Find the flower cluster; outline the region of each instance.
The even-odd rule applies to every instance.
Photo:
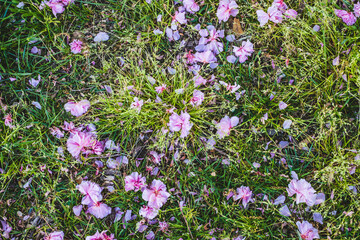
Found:
[[[258,19],[259,23],[260,21],[260,26],[264,26],[269,20],[273,22],[274,23],[280,23],[284,20],[283,19],[284,16],[290,19],[294,19],[296,18],[298,13],[294,10],[292,9],[288,9],[288,7],[284,1],[285,0],[274,0],[272,6],[268,8],[267,12],[266,12],[262,10],[258,10],[256,11]]]
[[[342,19],[344,23],[345,23],[349,26],[354,25],[359,17],[360,17],[360,2],[354,4],[353,12],[349,12],[344,10],[340,10],[336,9],[334,10],[336,15],[337,16]]]
[[[83,42],[77,39],[74,40],[69,44],[71,48],[71,52],[75,54],[81,53],[82,49],[82,46]]]
[[[74,2],[74,0],[52,0],[48,1],[43,1],[40,6],[40,10],[44,8],[45,4],[46,5],[51,8],[52,11],[55,17],[59,14],[63,13],[65,11],[65,7]]]
[[[96,138],[96,134],[92,133],[94,132],[88,131],[90,130],[86,128],[82,131],[78,131],[74,130],[70,132],[70,136],[67,141],[67,148],[71,155],[76,158],[79,158],[80,155],[83,154],[87,157],[89,155],[94,154],[99,155],[103,152],[105,148],[105,144],[104,141],[98,141]]]
[[[290,172],[293,178],[289,184],[287,190],[289,197],[296,195],[296,199],[295,200],[296,204],[305,203],[309,207],[323,203],[325,200],[325,194],[321,193],[316,194],[315,189],[311,185],[311,184],[304,179],[299,180],[297,174],[294,172]],[[306,221],[301,222],[297,222],[296,225],[297,225],[302,239],[306,240],[310,240],[319,238],[318,231],[313,225]],[[282,206],[279,210],[281,215],[289,217],[294,213],[298,213],[298,211],[293,208],[290,210],[288,206],[284,203],[286,198],[284,195],[280,195],[274,202],[274,205],[278,205],[282,204]],[[314,213],[314,220],[322,224],[322,217],[320,213]]]
[[[146,183],[146,178],[141,176],[142,175],[136,172],[133,172],[132,174],[125,177],[125,191],[134,191],[136,192],[140,190],[142,191],[142,198],[149,203],[143,206],[140,210],[139,215],[147,219],[152,219],[156,217],[160,208],[165,204],[170,195],[167,191],[166,186],[162,181],[158,180],[154,180],[149,187]]]
[[[86,205],[88,206],[87,213],[91,214],[97,218],[103,219],[111,213],[111,208],[106,204],[101,202],[103,198],[101,194],[102,188],[97,184],[90,181],[87,181],[83,180],[80,184],[75,187],[85,196],[82,199],[81,204]],[[80,215],[81,210],[82,208],[78,206],[74,209],[74,211],[76,215]]]
[[[237,194],[234,194],[233,197],[234,201],[238,201],[236,200],[242,201],[244,208],[246,208],[248,203],[254,201],[252,197],[253,194],[249,187],[243,186],[239,187],[241,188],[237,188]]]

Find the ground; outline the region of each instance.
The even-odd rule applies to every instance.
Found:
[[[66,239],[84,239],[88,236],[106,230],[118,239],[145,239],[152,230],[156,239],[264,239],[302,239],[296,222],[308,221],[317,229],[322,239],[360,239],[360,202],[356,190],[359,186],[360,142],[360,88],[360,57],[359,40],[360,20],[349,26],[334,14],[335,8],[353,12],[354,2],[317,0],[300,1],[289,0],[285,3],[299,14],[295,19],[284,18],[282,23],[269,22],[260,27],[256,11],[269,9],[273,1],[266,0],[254,1],[236,0],[239,13],[220,23],[216,14],[219,6],[219,0],[196,1],[200,6],[199,12],[186,14],[187,24],[178,25],[180,40],[170,42],[164,30],[171,25],[172,17],[182,4],[167,0],[154,0],[150,3],[144,0],[74,1],[55,17],[50,8],[39,9],[40,1],[26,0],[23,7],[18,7],[19,1],[0,0],[0,100],[0,219],[11,226],[10,239],[41,239],[53,232],[63,231]],[[204,63],[199,72],[209,83],[194,87],[194,75],[184,57],[191,50],[194,55],[200,38],[197,23],[203,29],[210,25],[225,32],[225,37],[220,39],[224,49],[216,56],[218,65],[214,70]],[[171,195],[160,209],[154,221],[140,222],[143,218],[139,213],[140,208],[147,204],[140,191],[126,191],[124,178],[134,172],[141,173],[149,186],[154,179],[162,180]],[[69,132],[63,130],[64,121],[73,123],[77,126],[96,126],[96,138],[100,141],[112,140],[120,149],[75,157],[68,151]],[[86,179],[102,187],[103,202],[112,208],[112,213],[100,220],[84,210],[76,217],[72,208],[81,204],[83,196],[76,187]],[[306,203],[297,203],[287,190],[295,174],[311,184],[316,193],[323,193],[326,199],[323,203],[310,206]],[[179,131],[172,132],[168,124],[173,113],[188,112],[192,126],[188,135],[182,138]],[[226,61],[235,47],[248,40],[254,45],[254,51],[244,63]],[[64,105],[70,101],[90,100],[91,107],[78,118],[65,110]],[[239,118],[239,123],[232,128],[228,136],[219,137],[217,124],[226,116]],[[242,185],[252,190],[252,200],[244,208],[243,201],[231,197]],[[108,159],[127,156],[128,163],[113,169],[107,166]],[[117,207],[125,214],[130,209],[137,219],[114,221]],[[195,88],[206,96],[200,106],[190,104]],[[83,44],[81,53],[73,54],[69,45],[75,39],[81,40]],[[108,33],[110,40],[94,43],[94,37],[100,32]],[[136,97],[144,101],[139,112],[130,106]],[[152,161],[151,151],[164,154],[159,165]],[[292,210],[291,216],[282,216],[280,209],[286,205]],[[35,87],[28,83],[30,79],[40,76],[42,81]],[[169,223],[167,231],[160,231],[158,221]],[[53,135],[55,127],[65,134],[60,139]],[[286,196],[285,203],[273,204],[280,195]],[[312,218],[314,213],[321,213],[322,224]],[[226,84],[240,87],[235,93],[226,88]],[[154,88],[166,84],[166,90],[159,94]],[[9,113],[13,120],[10,125],[5,122]],[[227,35],[234,35],[237,41],[228,41]],[[208,139],[216,140],[215,146],[209,146]],[[138,229],[141,224],[149,226],[143,231]],[[3,225],[0,234],[5,238]],[[284,125],[291,120],[290,128]],[[158,28],[162,34],[153,33]]]

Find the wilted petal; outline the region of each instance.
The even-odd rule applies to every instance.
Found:
[[[280,141],[279,146],[280,148],[284,148],[288,146],[289,144],[289,142],[287,141]]]
[[[274,205],[278,205],[284,203],[286,198],[284,195],[280,195],[276,200],[275,198]]]
[[[233,35],[229,35],[226,37],[227,41],[232,42],[236,40],[235,36]]]
[[[316,196],[315,204],[317,205],[323,203],[325,200],[325,194],[323,193],[318,193]]]
[[[77,205],[79,206],[74,206],[73,209],[74,214],[77,216],[79,216],[81,213],[83,206],[81,205]]]
[[[41,110],[42,107],[41,106],[39,102],[33,101],[32,104],[33,105],[37,108]]]
[[[235,63],[238,58],[233,55],[231,55],[227,57],[227,61],[230,63]]]
[[[286,106],[288,106],[285,102],[281,101],[279,103],[279,109],[282,110],[286,108],[288,107]]]
[[[283,128],[285,129],[289,129],[292,123],[292,120],[285,120],[283,124]]]
[[[99,32],[95,37],[94,40],[95,42],[106,41],[109,39],[109,35],[107,33],[103,32]]]
[[[289,217],[290,215],[291,217],[291,213],[287,205],[285,205],[279,209],[281,215]]]
[[[314,221],[319,222],[317,223],[323,224],[323,218],[321,214],[322,213],[314,213],[313,216]]]
[[[296,180],[298,180],[299,179],[297,174],[295,173],[297,172],[291,171],[291,177]]]
[[[319,25],[315,25],[313,28],[314,31],[316,32],[320,31],[320,26]]]

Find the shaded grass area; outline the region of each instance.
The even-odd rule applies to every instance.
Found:
[[[1,76],[0,85],[2,104],[7,106],[6,114],[11,112],[16,126],[13,130],[0,124],[0,167],[5,171],[1,175],[0,216],[6,217],[14,229],[13,234],[23,238],[42,237],[44,232],[61,230],[72,239],[83,239],[99,230],[108,230],[116,235],[117,239],[143,239],[147,233],[136,232],[136,223],[140,218],[126,224],[125,229],[122,222],[113,223],[113,215],[103,221],[83,214],[78,217],[73,216],[72,207],[80,204],[81,196],[74,187],[86,177],[105,186],[106,178],[114,175],[115,192],[110,193],[104,190],[104,199],[109,206],[130,209],[136,214],[144,203],[139,194],[124,192],[123,177],[134,171],[143,172],[150,163],[147,156],[148,150],[153,149],[167,153],[167,159],[162,162],[159,175],[173,195],[158,216],[159,220],[170,222],[168,234],[157,232],[158,239],[209,239],[214,236],[220,239],[233,238],[241,234],[249,239],[298,239],[295,222],[301,219],[313,222],[322,237],[357,239],[359,232],[359,198],[347,187],[359,185],[359,171],[349,175],[349,168],[359,164],[354,159],[359,148],[359,57],[358,41],[359,22],[349,28],[334,16],[333,8],[343,8],[343,2],[307,1],[301,4],[297,1],[289,1],[288,5],[300,12],[298,19],[275,26],[259,28],[255,10],[270,7],[271,1],[241,1],[239,18],[245,33],[237,37],[252,40],[256,50],[251,59],[244,64],[233,65],[226,62],[227,52],[220,55],[221,62],[217,70],[203,69],[203,76],[209,79],[213,73],[217,80],[239,84],[244,93],[238,100],[222,88],[215,89],[208,86],[200,89],[207,94],[203,106],[194,109],[187,104],[194,90],[192,76],[184,67],[181,58],[199,36],[190,25],[181,30],[182,39],[187,41],[185,48],[180,48],[180,42],[169,43],[165,37],[152,34],[154,29],[169,26],[174,9],[172,1],[161,0],[148,4],[144,1],[78,1],[55,19],[49,9],[40,11],[36,6],[40,2],[28,1],[24,9],[18,9],[11,1],[2,1],[1,9],[0,62]],[[96,176],[92,158],[80,164],[65,151],[65,157],[61,157],[56,150],[60,145],[66,150],[66,137],[59,140],[50,134],[49,128],[70,120],[77,124],[94,123],[102,140],[108,138],[120,143],[122,153],[129,155],[130,164],[114,173],[105,169]],[[286,192],[291,170],[311,182],[317,192],[326,193],[326,203],[289,218],[279,215],[279,207],[271,204],[271,200]],[[169,114],[165,111],[176,106],[176,112],[187,109],[194,124],[190,137],[179,141],[177,134],[165,137],[160,130],[167,125]],[[228,138],[218,140],[214,150],[208,150],[199,137],[216,136],[213,120],[218,121],[225,115],[238,116],[242,120]],[[218,1],[205,1],[198,14],[189,20],[193,25],[200,23],[203,27],[212,24],[231,32],[231,23],[217,24],[215,17]],[[256,202],[244,210],[239,203],[226,199],[226,193],[241,186],[249,186],[256,196]],[[79,100],[88,98],[93,106],[85,116],[75,119],[65,112],[63,106],[69,99]],[[134,96],[124,89],[132,84],[145,101],[150,99],[139,114],[128,108]],[[147,79],[148,75],[154,77],[157,85],[168,84],[169,90],[159,97],[167,106],[155,102],[157,93]],[[71,54],[68,44],[74,37],[86,42],[85,53],[81,55]],[[109,32],[111,37],[105,44],[94,44],[92,39],[99,30]],[[312,221],[312,212],[322,212],[324,219],[323,226]],[[43,79],[35,90],[27,82],[39,74]],[[280,150],[279,141],[289,141],[289,135],[292,140],[289,147]],[[281,124],[288,119],[293,121],[291,128],[284,131]],[[35,45],[43,52],[39,56],[29,51]],[[174,76],[163,70],[170,66],[178,71]],[[173,90],[187,86],[184,94],[178,95]],[[230,52],[233,44],[224,39],[225,49]],[[340,55],[340,65],[332,66],[332,60]],[[41,111],[30,104],[35,100],[42,105]],[[104,85],[110,85],[115,93],[107,94]],[[281,100],[289,106],[281,111],[278,106]],[[266,112],[269,117],[264,125],[260,120]],[[316,24],[321,26],[320,32],[314,32],[312,28]],[[160,13],[164,16],[160,24],[155,20]],[[31,178],[30,188],[24,189],[24,184]],[[253,167],[253,162],[261,163],[259,170]],[[145,158],[137,167],[136,158]],[[32,45],[28,43],[35,38],[40,40]],[[146,174],[148,182],[156,177]],[[174,157],[176,149],[180,155],[179,160]],[[180,201],[185,201],[185,206],[180,210]],[[222,164],[223,159],[228,159],[229,165]],[[8,77],[16,77],[16,81],[10,82]],[[158,225],[148,227],[155,232]],[[306,206],[298,206],[297,210],[304,210]],[[347,217],[344,212],[355,212]],[[285,203],[295,204],[288,198]],[[28,220],[23,220],[25,215],[31,216]],[[46,169],[41,172],[40,167],[45,165]],[[352,4],[344,2],[350,9]],[[280,162],[283,157],[287,164]],[[150,129],[153,133],[143,133]]]

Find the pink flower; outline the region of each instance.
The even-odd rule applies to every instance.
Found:
[[[294,179],[289,183],[287,190],[289,196],[294,196],[292,195],[296,194],[296,203],[298,204],[304,202],[309,206],[313,206],[315,204],[316,200],[316,196],[315,192],[316,192],[312,187],[310,183],[303,179],[298,180]]]
[[[64,105],[64,107],[66,111],[71,113],[74,116],[78,117],[84,114],[90,107],[90,102],[87,100],[81,100],[81,101],[77,103],[75,102],[69,102]]]
[[[51,8],[53,13],[56,18],[57,14],[59,14],[63,13],[65,9],[64,6],[64,5],[61,0],[60,1],[58,0],[49,0],[51,1],[45,3]]]
[[[12,116],[11,114],[7,114],[3,119],[4,119],[4,123],[6,127],[7,126],[10,128],[14,128],[14,126],[12,124],[13,121]]]
[[[76,39],[74,40],[70,43],[71,51],[72,53],[76,54],[81,53],[82,47],[82,43],[83,45],[82,41]]]
[[[238,13],[239,11],[238,8],[237,10],[238,6],[234,0],[221,0],[219,4],[219,6],[217,10],[217,14],[216,14],[219,20],[220,23],[222,21],[227,22],[231,15],[235,17]]]
[[[63,231],[55,231],[57,232],[53,232],[45,237],[44,236],[44,240],[62,240],[64,239],[64,235]]]
[[[150,219],[150,220],[155,218],[158,214],[159,210],[151,207],[147,206],[144,205],[140,210],[139,212],[140,216],[144,217],[145,218]]]
[[[165,90],[166,90],[167,87],[166,84],[162,84],[161,86],[155,87],[155,91],[159,94],[160,94]]]
[[[200,35],[202,36],[199,42],[199,44],[196,48],[197,51],[205,51],[203,50],[211,51],[215,54],[218,54],[223,51],[223,43],[217,40],[224,37],[224,30],[217,31],[214,26],[210,25],[205,29],[200,30]]]
[[[354,13],[356,17],[360,17],[360,2],[356,3],[358,4],[354,4]]]
[[[87,148],[92,146],[94,142],[94,139],[93,139],[91,134],[82,132],[76,132],[75,134],[71,134],[68,140],[67,141],[67,149],[73,157],[78,158],[81,152],[86,150]]]
[[[131,103],[130,108],[132,109],[136,109],[139,114],[143,105],[143,100],[139,100],[136,96],[134,99],[134,102]]]
[[[344,10],[341,10],[335,9],[335,12],[336,16],[340,17],[343,21],[344,22],[349,26],[353,25],[354,23],[355,25],[356,19],[356,18],[352,12],[348,12]]]
[[[235,93],[239,88],[240,90],[240,86],[236,83],[233,85],[226,83],[222,81],[219,81],[220,84],[226,87],[227,90],[231,92],[229,93]]]
[[[264,26],[269,20],[275,23],[281,23],[282,21],[282,12],[278,10],[278,8],[274,6],[270,7],[269,6],[267,13],[266,13],[262,10],[258,10],[256,11],[258,18],[259,23],[260,21],[260,26]]]
[[[190,100],[190,104],[193,106],[200,106],[202,103],[204,99],[204,93],[202,93],[202,92],[198,90],[194,90],[193,95],[193,96]]]
[[[286,17],[291,19],[295,19],[296,18],[298,14],[297,11],[296,11],[292,9],[288,9],[290,10],[286,10],[284,14],[285,16]]]
[[[169,226],[170,225],[166,222],[165,221],[161,222],[159,220],[159,230],[163,232],[166,232],[168,230]]]
[[[205,85],[207,82],[207,80],[202,77],[203,76],[197,75],[196,76],[195,75],[193,79],[194,81],[194,87],[197,87],[201,85]]]
[[[296,223],[297,227],[298,226],[301,237],[301,239],[306,240],[308,240],[319,239],[320,237],[318,233],[318,230],[312,226],[312,224],[307,221],[299,222],[298,220]]]
[[[176,24],[176,22],[179,22],[181,24],[186,24],[187,21],[185,17],[185,12],[180,12],[176,11],[174,16],[172,16],[172,25]]]
[[[186,10],[187,11],[191,13],[198,12],[200,8],[198,4],[194,1],[196,0],[183,0],[183,4]]]
[[[152,184],[151,184],[150,188],[146,188],[143,192],[142,197],[145,201],[148,201],[148,206],[154,208],[159,209],[165,204],[167,200],[170,195],[166,190],[166,186],[162,181],[158,180],[153,180]]]
[[[102,238],[102,240],[116,240],[114,234],[108,235],[105,233],[108,231],[103,231],[101,232]]]
[[[237,188],[237,195],[233,195],[234,201],[241,199],[239,200],[242,200],[242,203],[245,209],[247,205],[250,201],[253,201],[252,196],[252,192],[249,187],[242,186],[239,188]]]
[[[282,12],[280,11],[275,7],[269,7],[268,10],[269,20],[275,23],[281,23],[282,21]]]
[[[222,118],[220,122],[216,125],[217,131],[217,133],[220,139],[224,138],[225,136],[229,136],[231,128],[232,128],[238,125],[239,121],[239,118],[234,116],[234,117],[229,118],[227,115],[223,118]]]
[[[171,132],[176,132],[181,130],[181,134],[180,137],[182,138],[187,137],[193,125],[190,121],[190,115],[186,112],[181,112],[181,114],[179,115],[175,112],[170,116],[168,125]]]
[[[234,46],[234,50],[233,51],[236,57],[239,57],[239,62],[241,63],[245,62],[248,58],[250,56],[251,56],[254,51],[253,46],[253,45],[248,39],[245,43],[245,41],[242,42],[242,46],[240,47],[238,47]]]
[[[283,12],[288,8],[286,4],[285,2],[284,4],[284,0],[274,0],[273,4],[271,5],[274,6],[279,9],[279,10]]]
[[[82,199],[81,203],[85,205],[88,205],[92,203],[101,201],[102,200],[102,196],[101,194],[102,188],[97,184],[90,181],[86,181],[84,180],[80,183],[82,184],[77,185],[76,188],[77,189],[84,195],[85,195]]]
[[[105,150],[105,146],[103,141],[98,141],[95,139],[93,139],[92,143],[89,147],[85,148],[83,152],[87,155],[90,154],[92,154],[101,155],[104,150]]]
[[[104,218],[110,214],[111,214],[111,206],[110,208],[107,204],[99,202],[92,202],[88,205],[88,209],[87,212],[93,215],[97,218],[103,219]]]
[[[151,161],[156,164],[160,164],[161,160],[161,158],[166,154],[161,153],[163,154],[158,154],[158,153],[154,151],[150,151],[150,153],[149,153],[151,156]]]
[[[136,192],[140,190],[145,187],[146,187],[146,178],[144,177],[142,177],[142,175],[136,172],[134,172],[130,175],[125,177],[125,190],[128,191],[133,190]]]
[[[213,63],[217,62],[217,60],[213,52],[211,51],[207,51],[203,52],[197,52],[194,54],[195,58],[196,63],[197,62],[206,63]]]

